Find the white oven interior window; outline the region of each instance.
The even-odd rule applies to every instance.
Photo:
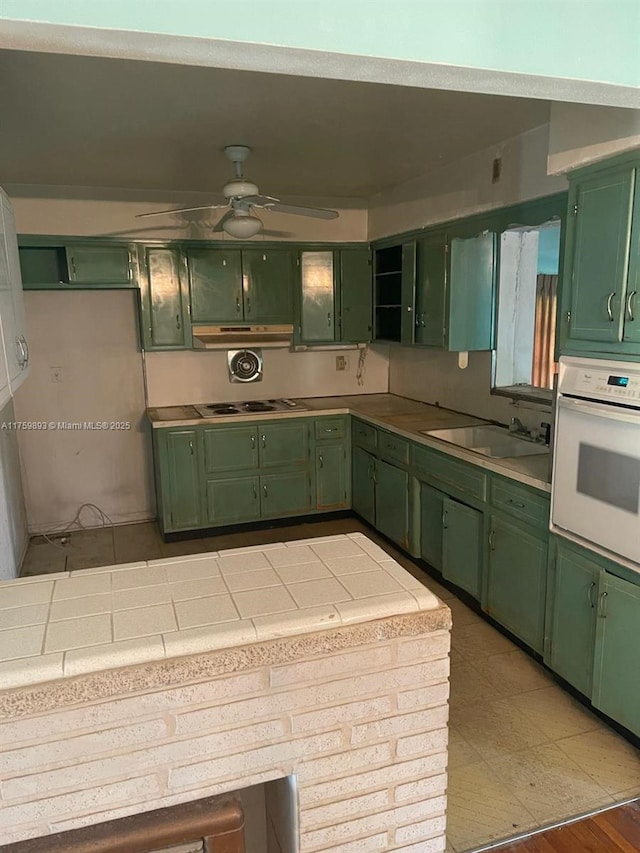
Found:
[[[616,508],[629,512],[637,516],[640,508],[640,460],[630,456],[607,449],[582,442],[579,447],[577,478],[577,491],[581,494],[594,498]]]

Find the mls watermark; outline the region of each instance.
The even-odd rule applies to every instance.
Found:
[[[18,421],[6,422],[0,422],[0,430],[7,431],[121,431],[126,431],[132,428],[131,422],[127,421],[78,421],[74,422],[56,421]]]

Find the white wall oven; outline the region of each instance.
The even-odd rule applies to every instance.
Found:
[[[623,563],[640,572],[640,364],[587,358],[561,357],[559,366],[551,508],[551,530]]]

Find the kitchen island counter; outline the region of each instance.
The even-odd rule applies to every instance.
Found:
[[[295,789],[288,803],[296,815],[284,821],[299,853],[361,843],[389,851],[424,842],[443,850],[445,831],[450,610],[361,532],[121,566],[112,566],[14,582],[2,586],[2,607],[14,628],[4,630],[0,720],[1,844],[8,844],[276,780],[275,797]],[[287,814],[285,805],[271,815]]]

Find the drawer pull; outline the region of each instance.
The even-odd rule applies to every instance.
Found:
[[[262,434],[261,439],[262,447],[265,448],[266,448],[266,435],[264,434]]]
[[[255,449],[256,445],[256,439],[255,435],[252,435],[251,438],[251,449]]]
[[[508,499],[507,503],[513,506],[520,508],[525,508],[525,504],[514,500],[510,498],[511,499]]]
[[[268,491],[266,483],[264,486],[263,484],[263,494],[265,498],[268,498]]]

